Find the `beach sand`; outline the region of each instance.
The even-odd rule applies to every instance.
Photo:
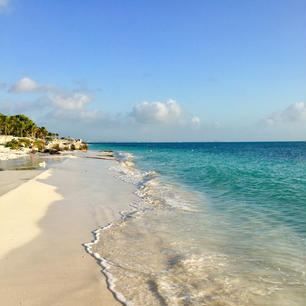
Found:
[[[20,185],[32,179],[41,173],[42,173],[42,170],[23,170],[19,171],[13,170],[9,170],[7,171],[0,171],[0,196],[15,188],[16,188]]]
[[[29,179],[33,172],[25,171],[6,171],[0,172],[0,179],[1,185],[5,185],[4,180],[12,182],[3,188],[0,198],[0,214],[1,218],[0,229],[1,242],[0,257],[0,295],[1,305],[12,306],[20,305],[33,306],[46,306],[50,305],[63,306],[78,306],[89,305],[106,306],[119,305],[107,288],[106,281],[100,267],[92,257],[86,253],[82,244],[91,241],[93,237],[91,231],[114,220],[120,218],[118,212],[124,209],[128,209],[128,204],[136,200],[134,186],[121,181],[113,176],[108,169],[116,162],[103,160],[79,158],[66,160],[41,173],[33,179]],[[17,183],[13,178],[7,179],[11,174],[16,176],[16,172],[24,176],[24,181],[19,177]]]

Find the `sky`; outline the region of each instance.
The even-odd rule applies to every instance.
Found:
[[[88,141],[267,141],[306,140],[306,69],[305,0],[151,0],[111,0],[74,1],[70,0],[0,0],[0,112],[9,115],[23,113],[47,129],[65,136],[80,137]]]

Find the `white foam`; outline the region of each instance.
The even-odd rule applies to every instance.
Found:
[[[126,300],[124,296],[119,292],[117,292],[115,288],[115,284],[116,280],[109,271],[111,265],[112,264],[102,257],[99,253],[93,252],[92,247],[94,245],[98,243],[100,239],[100,233],[101,231],[106,230],[113,226],[113,223],[110,223],[105,226],[99,228],[93,231],[94,240],[92,242],[86,243],[83,244],[87,253],[88,253],[96,259],[98,263],[102,268],[102,272],[105,276],[106,278],[107,286],[117,300],[124,305],[128,306],[132,305],[132,303]]]
[[[177,191],[173,191],[172,186],[163,184],[156,179],[158,174],[154,171],[143,171],[134,167],[132,160],[134,158],[133,154],[118,152],[119,157],[117,158],[118,164],[109,168],[120,180],[136,185],[137,187],[136,195],[139,197],[139,201],[130,203],[130,211],[119,211],[120,219],[116,224],[117,225],[131,217],[135,217],[143,212],[163,206],[169,206],[182,209],[191,210],[191,206],[186,203],[180,198],[173,195],[177,194]],[[132,302],[127,300],[122,293],[116,291],[115,285],[117,280],[111,273],[110,271],[112,264],[97,252],[93,252],[93,246],[99,242],[104,230],[107,230],[114,226],[114,222],[93,231],[94,240],[89,243],[85,243],[84,246],[87,252],[94,257],[102,268],[102,271],[106,278],[108,288],[109,288],[117,300],[126,305],[133,305]]]
[[[154,206],[154,204],[158,206],[162,205],[169,206],[173,208],[181,209],[189,211],[197,211],[189,202],[184,199],[183,191],[178,190],[172,185],[163,183],[157,178],[158,174],[155,170],[147,171],[143,171],[139,169],[133,167],[133,165],[123,160],[117,165],[110,168],[110,170],[116,173],[118,178],[123,181],[136,185],[137,187],[136,195],[144,201],[143,204],[144,206],[149,205]],[[124,153],[130,158],[134,157],[132,154]]]

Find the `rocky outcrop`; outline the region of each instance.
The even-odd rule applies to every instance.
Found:
[[[87,144],[81,141],[83,140],[79,139],[77,140],[70,138],[66,139],[53,139],[45,142],[45,150],[54,151],[67,151],[82,150],[86,151],[87,149]]]

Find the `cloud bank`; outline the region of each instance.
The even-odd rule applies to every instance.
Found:
[[[167,124],[183,119],[184,115],[182,108],[178,105],[176,101],[169,99],[166,103],[160,102],[149,102],[145,101],[135,105],[133,108],[132,115],[136,120],[138,122],[148,124],[154,124],[163,123]]]
[[[26,103],[29,107],[33,109],[39,107],[42,112],[47,109],[50,109],[46,117],[55,119],[57,118],[71,120],[77,120],[87,122],[87,123],[93,120],[96,120],[101,117],[101,112],[98,110],[92,110],[87,107],[92,103],[93,99],[91,95],[87,93],[76,91],[65,91],[52,85],[39,84],[30,78],[25,77],[13,84],[8,92],[12,94],[40,93],[42,95],[36,102]],[[21,110],[27,107],[22,107],[20,102],[14,106],[19,106]],[[44,99],[45,105],[41,104]]]
[[[196,116],[190,117],[182,107],[173,99],[169,99],[168,101],[164,102],[157,101],[155,102],[146,102],[148,101],[141,102],[135,105],[132,110],[131,115],[137,123],[144,124],[158,125],[179,124],[184,124],[189,123],[195,127],[199,127],[200,123],[200,118]]]
[[[193,116],[191,120],[192,126],[195,128],[199,128],[201,124],[200,118],[196,116]]]
[[[200,123],[200,119],[196,116],[192,117],[187,114],[183,109],[175,100],[171,99],[165,102],[149,102],[145,101],[137,104],[133,107],[131,112],[122,116],[102,113],[102,111],[97,109],[90,109],[90,106],[93,101],[93,97],[89,93],[78,91],[65,91],[55,86],[39,84],[30,78],[26,77],[21,79],[11,86],[9,93],[14,94],[39,93],[43,96],[38,100],[40,109],[44,110],[40,101],[45,100],[45,108],[49,108],[48,116],[51,118],[57,118],[71,120],[79,120],[87,123],[97,121],[117,124],[128,123],[135,123],[143,125],[154,125],[159,126],[171,124],[184,124],[188,123],[194,127],[199,127]],[[35,104],[31,103],[31,107],[34,108]]]
[[[153,131],[162,131],[166,125],[172,128],[197,129],[202,125],[199,116],[193,116],[184,110],[178,102],[172,99],[163,102],[159,101],[155,101],[151,102],[145,101],[135,104],[130,112],[124,113],[105,113],[101,110],[92,108],[92,103],[95,99],[86,89],[70,90],[64,90],[53,85],[40,84],[28,77],[25,77],[13,84],[8,91],[11,95],[23,94],[22,97],[28,94],[37,94],[36,100],[24,101],[12,102],[12,110],[17,111],[39,114],[40,119],[44,116],[45,120],[50,120],[54,123],[60,120],[62,124],[69,125],[68,121],[74,124],[87,124],[85,126],[109,128],[112,127],[116,128],[120,127],[142,129]]]
[[[292,123],[299,123],[305,121],[306,121],[306,106],[304,102],[297,102],[299,103],[292,104],[285,109],[272,115],[265,119],[265,123],[270,126],[277,124]]]
[[[66,94],[58,92],[59,93],[55,93],[51,94],[49,98],[51,103],[61,109],[66,110],[80,110],[84,109],[84,107],[92,102],[92,97],[88,94],[86,94],[78,92],[70,94]]]

